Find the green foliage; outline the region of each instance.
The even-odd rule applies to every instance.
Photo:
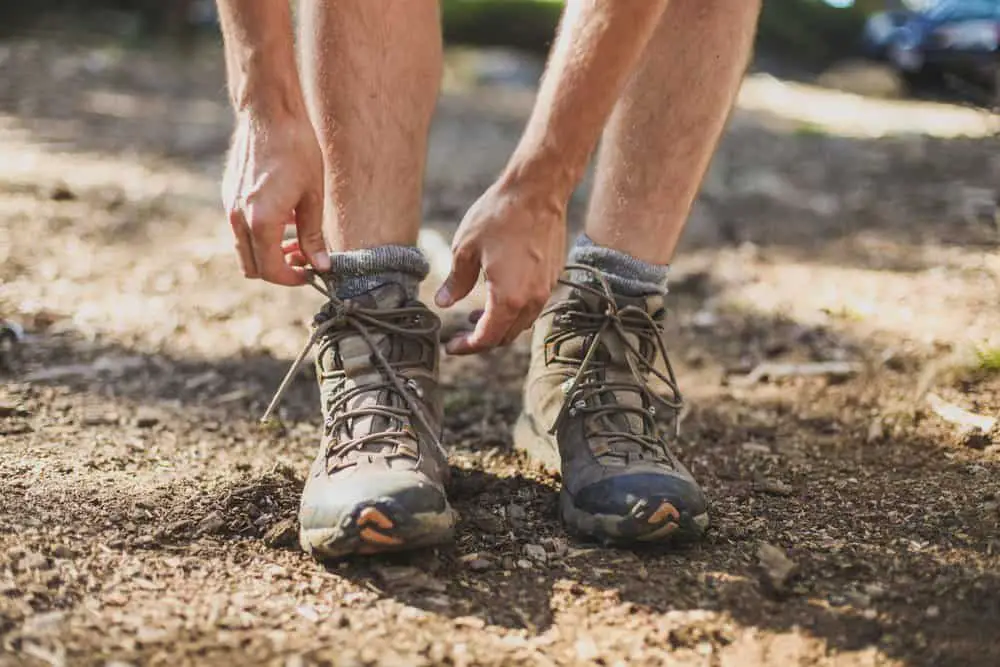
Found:
[[[884,0],[856,0],[854,8],[836,9],[819,0],[764,0],[758,36],[758,51],[802,66],[824,66],[839,58],[851,55],[856,51],[866,15],[885,6]],[[508,46],[538,52],[545,52],[551,43],[563,6],[562,0],[441,0],[445,39],[450,43],[486,46]],[[17,22],[31,21],[54,11],[76,11],[82,19],[94,14],[94,10],[105,9],[132,13],[138,20],[143,32],[180,32],[192,0],[35,0],[29,3],[17,2],[0,2],[0,25],[14,31]]]
[[[858,0],[853,8],[841,9],[831,7],[821,0],[764,0],[758,34],[758,50],[767,54],[794,60],[797,65],[823,66],[840,58],[853,55],[857,50],[865,19],[872,12],[884,7],[884,0]],[[442,0],[445,36],[449,42],[480,45],[506,45],[543,52],[551,42],[563,3],[556,0]]]
[[[840,58],[852,55],[857,51],[865,20],[868,14],[885,5],[877,0],[861,0],[852,7],[844,9],[831,7],[821,0],[764,0],[758,32],[758,50],[776,56],[796,59],[802,64],[811,66],[826,65]]]
[[[979,370],[985,371],[993,373],[1000,372],[1000,347],[994,347],[982,346],[975,349]]]
[[[538,52],[545,52],[551,43],[562,11],[562,2],[555,0],[441,0],[445,41],[450,43],[485,46],[507,46]]]

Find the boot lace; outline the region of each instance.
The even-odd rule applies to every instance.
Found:
[[[555,434],[567,418],[581,415],[599,426],[593,435],[606,440],[608,447],[594,453],[599,456],[608,455],[629,458],[637,450],[662,463],[671,463],[659,430],[656,405],[673,413],[675,434],[679,433],[678,415],[683,402],[663,338],[662,325],[644,308],[631,305],[620,307],[607,281],[599,271],[583,265],[569,265],[570,275],[588,274],[592,281],[560,279],[559,283],[597,298],[601,311],[590,310],[577,296],[552,304],[542,315],[554,314],[555,325],[545,340],[546,350],[557,350],[549,363],[579,367],[574,376],[563,384],[565,400],[548,433]],[[599,353],[613,337],[619,342],[631,377],[623,381],[608,382],[605,375],[612,360]],[[579,337],[585,338],[583,359],[558,355],[562,342]],[[639,393],[641,406],[620,403],[615,397],[623,392]],[[664,396],[649,388],[650,376],[656,377],[665,385],[668,395]],[[664,361],[665,373],[654,367],[658,353]],[[629,415],[638,416],[639,428],[634,427]],[[625,449],[615,446],[627,443],[634,445]]]
[[[331,438],[326,455],[328,460],[335,460],[334,468],[342,467],[349,453],[362,451],[366,445],[377,443],[392,445],[382,456],[417,459],[419,454],[410,442],[415,436],[408,424],[413,417],[433,439],[435,446],[444,451],[437,433],[428,420],[420,402],[423,392],[418,384],[401,372],[413,363],[405,361],[390,361],[380,347],[376,338],[379,334],[435,344],[438,327],[433,321],[423,327],[418,325],[427,311],[419,306],[388,309],[371,309],[360,306],[357,302],[341,300],[313,273],[311,285],[327,298],[327,303],[313,321],[311,334],[281,382],[261,419],[261,423],[269,423],[282,398],[311,351],[317,344],[330,345],[352,332],[363,340],[371,353],[371,361],[379,371],[381,381],[360,383],[344,391],[336,392],[324,404],[324,429],[327,436],[343,430],[349,435],[347,439]],[[381,417],[387,425],[385,429],[354,436],[352,427],[357,421],[367,417],[374,421]],[[346,409],[352,400],[364,394],[389,394],[379,404]],[[391,395],[399,396],[403,405],[394,405]]]

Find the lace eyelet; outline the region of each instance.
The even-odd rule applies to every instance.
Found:
[[[424,391],[417,381],[411,378],[407,380],[405,386],[412,391],[417,397],[422,399],[424,395]]]

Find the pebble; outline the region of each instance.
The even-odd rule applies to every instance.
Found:
[[[48,558],[43,554],[36,552],[29,552],[24,556],[20,562],[20,567],[24,570],[44,570],[49,568],[50,564]]]
[[[517,568],[526,569],[530,569],[533,567],[532,562],[526,559],[520,559],[516,561]]]
[[[316,608],[310,605],[301,605],[296,608],[296,612],[305,619],[315,623],[319,621],[320,616]]]
[[[282,548],[291,547],[297,544],[298,530],[297,521],[293,518],[286,518],[276,523],[269,528],[264,535],[264,541],[267,546],[273,548]]]
[[[762,443],[752,442],[746,442],[741,445],[741,449],[746,453],[763,454],[771,454],[772,450],[770,446]]]
[[[929,606],[925,611],[925,616],[929,619],[934,619],[939,617],[941,613],[939,606]]]
[[[57,558],[66,559],[74,558],[75,554],[72,549],[65,545],[57,545],[52,551],[52,555]]]
[[[763,576],[763,583],[770,586],[774,592],[779,593],[784,591],[788,582],[792,579],[797,570],[797,566],[785,553],[782,549],[763,541],[758,548],[757,554]]]
[[[977,427],[960,429],[955,435],[955,444],[962,447],[977,449],[985,449],[992,445],[992,439],[988,433]]]
[[[794,488],[790,485],[780,480],[769,478],[762,478],[755,484],[755,488],[760,491],[767,494],[779,496],[791,496],[794,492]]]
[[[484,572],[491,569],[495,566],[490,560],[482,558],[477,558],[467,563],[467,567],[474,572]]]
[[[470,570],[476,572],[481,572],[489,570],[494,566],[493,562],[477,553],[472,553],[461,557],[459,560]]]
[[[141,548],[148,548],[153,546],[156,544],[156,540],[154,536],[150,535],[142,535],[136,539],[135,545]]]
[[[514,504],[507,505],[507,515],[510,520],[522,520],[526,518],[526,510],[522,505]]]
[[[547,559],[547,554],[545,550],[541,545],[535,544],[527,544],[523,547],[524,555],[528,558],[537,562],[544,563]]]
[[[150,428],[158,424],[161,419],[159,412],[152,408],[144,406],[138,409],[134,421],[135,425],[140,428]]]
[[[213,511],[201,520],[198,525],[198,532],[201,534],[207,534],[219,532],[225,527],[225,522],[221,514],[217,511]]]

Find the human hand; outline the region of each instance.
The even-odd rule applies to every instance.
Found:
[[[312,125],[306,117],[280,121],[266,120],[242,110],[239,115],[224,175],[222,193],[223,201],[235,239],[239,260],[245,276],[283,285],[301,285],[308,281],[307,264],[319,271],[329,271],[330,262],[322,232],[323,176],[322,157]],[[286,225],[296,225],[298,242],[281,243]]]
[[[565,201],[552,191],[499,182],[491,187],[468,211],[457,231],[452,246],[453,266],[450,274],[434,299],[439,307],[446,308],[466,297],[475,285],[481,271],[485,274],[487,289],[486,309],[471,333],[461,334],[446,343],[449,354],[473,354],[512,342],[521,332],[530,327],[543,308],[563,268],[565,248]]]

